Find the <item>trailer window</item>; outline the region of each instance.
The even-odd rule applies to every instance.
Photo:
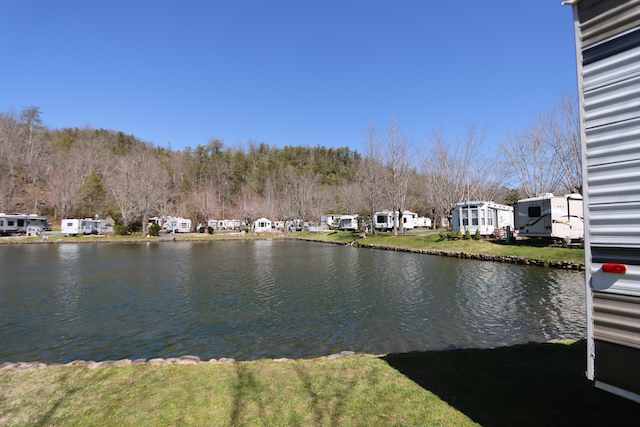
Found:
[[[23,227],[24,225],[24,221],[23,219],[19,219],[18,221],[18,225],[19,227]]]
[[[11,227],[15,225],[15,222],[13,221],[7,221],[7,226]]]
[[[385,223],[386,221],[386,217],[381,215],[379,216],[377,216],[377,218],[376,222],[379,223]]]
[[[531,206],[529,207],[528,208],[528,215],[530,218],[534,218],[542,216],[541,215],[541,207],[539,206]]]
[[[0,220],[0,227],[4,226],[4,220]]]

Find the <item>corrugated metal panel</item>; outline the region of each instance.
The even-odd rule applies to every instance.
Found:
[[[583,81],[585,92],[610,84],[634,77],[640,75],[640,46],[632,49],[622,52],[583,67]]]
[[[580,0],[578,10],[578,19],[581,24],[594,18],[612,9],[616,8],[629,2],[629,0]]]
[[[594,262],[591,266],[591,286],[594,291],[606,293],[612,293],[624,295],[631,295],[640,297],[640,266],[634,265],[628,265],[626,274],[622,275],[605,273],[601,270],[603,264]],[[622,260],[611,259],[609,262],[614,262]]]
[[[584,99],[585,119],[586,127],[591,128],[614,122],[618,122],[640,117],[640,75],[633,78],[621,81],[617,83],[598,88],[586,93]]]
[[[640,159],[640,119],[635,119],[610,125],[602,126],[586,130],[587,166],[590,168],[594,166],[617,162],[622,162]]]
[[[583,48],[587,48],[605,40],[616,36],[639,26],[640,24],[640,0],[629,0],[622,2],[613,2],[619,4],[610,4],[608,10],[592,18],[581,23],[580,26]],[[600,3],[607,3],[606,1]]]
[[[640,202],[640,160],[612,163],[596,166],[590,166],[588,169],[588,185],[590,201],[590,205],[601,204],[625,203]]]
[[[636,348],[640,348],[640,298],[631,296],[617,295],[606,293],[594,292],[593,297],[593,306],[594,338],[598,340],[629,346]]]
[[[618,246],[591,246],[592,262],[601,264],[614,262],[629,265],[640,265],[640,247],[636,246],[625,246],[622,245]]]
[[[622,247],[640,247],[640,203],[630,203],[628,204],[618,204],[592,205],[590,208],[589,225],[592,245],[613,247],[617,246]]]

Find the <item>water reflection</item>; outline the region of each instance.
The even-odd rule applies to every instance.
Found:
[[[126,245],[39,245],[0,248],[0,359],[66,361],[77,358],[98,360],[128,357],[169,356],[188,353],[208,357],[228,356],[243,359],[266,357],[308,357],[347,349],[375,353],[467,347],[489,347],[564,337],[581,338],[584,326],[583,279],[581,274],[547,269],[290,241],[259,241]]]

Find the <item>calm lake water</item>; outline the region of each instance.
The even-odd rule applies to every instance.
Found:
[[[549,269],[292,241],[230,241],[201,243],[20,245],[0,247],[0,361],[38,360],[60,363],[77,359],[94,360],[163,357],[191,354],[206,358],[227,356],[242,360],[269,357],[308,357],[348,350],[375,353],[470,347],[487,347],[567,337],[576,339],[585,333],[583,274]]]

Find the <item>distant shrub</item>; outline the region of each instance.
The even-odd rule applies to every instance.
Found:
[[[481,236],[480,231],[481,230],[477,229],[473,237],[474,240],[480,240]]]
[[[207,229],[207,233],[209,234],[213,234],[214,232],[214,231],[213,227],[208,226]]]
[[[468,240],[471,239],[471,235],[469,229],[467,229],[464,234],[463,238],[464,240]]]
[[[159,225],[156,223],[152,223],[148,228],[148,234],[155,237],[159,236],[160,230],[161,229]]]
[[[440,230],[438,234],[439,234],[439,241],[443,241],[451,239],[450,238],[449,234],[451,234],[443,230]]]
[[[128,227],[122,224],[115,224],[113,228],[115,236],[116,235],[125,235],[129,234],[129,232]]]
[[[462,232],[460,231],[458,231],[455,235],[458,240],[463,238],[464,236]]]

